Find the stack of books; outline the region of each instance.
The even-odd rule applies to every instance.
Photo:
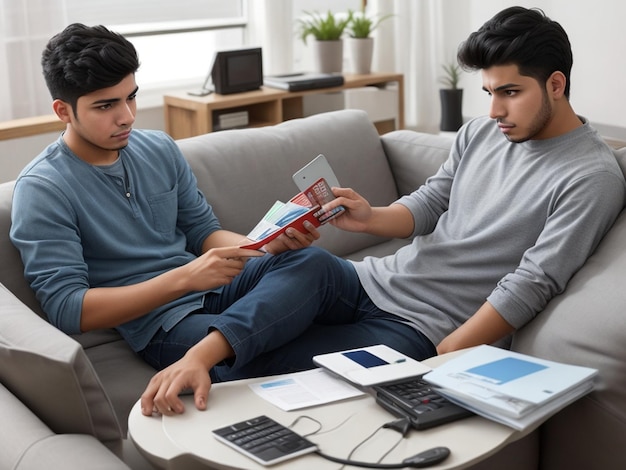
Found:
[[[215,130],[222,130],[243,127],[247,126],[249,123],[249,118],[248,111],[245,110],[241,111],[231,112],[219,114],[217,117],[217,121],[215,126]]]

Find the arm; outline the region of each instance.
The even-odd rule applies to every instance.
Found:
[[[209,235],[202,244],[203,255],[187,264],[171,270],[141,283],[125,286],[88,289],[84,297],[81,314],[81,331],[87,331],[100,328],[110,328],[139,317],[191,291],[205,291],[229,284],[242,270],[248,257],[264,256],[262,252],[237,247],[249,240],[243,235],[225,230],[217,230]],[[305,234],[291,228],[286,233],[267,245],[267,251],[275,254],[290,249],[297,249],[311,244],[313,240],[319,238],[317,230],[311,225],[309,233]]]
[[[241,272],[248,257],[263,256],[261,252],[243,249],[236,246],[228,246],[211,249],[191,262],[145,281],[127,286],[89,288],[83,297],[80,325],[82,332],[94,329],[114,327],[144,315],[154,309],[178,298],[191,291],[204,291],[228,284]]]
[[[507,322],[489,302],[485,302],[473,316],[469,318],[466,322],[442,340],[437,347],[437,353],[441,354],[482,344],[491,344],[506,336],[514,331],[514,327]]]

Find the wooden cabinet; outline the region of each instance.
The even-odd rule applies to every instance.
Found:
[[[214,131],[217,117],[221,112],[234,112],[244,110],[248,112],[248,127],[257,127],[276,124],[291,119],[303,116],[302,98],[308,95],[341,91],[346,89],[373,86],[382,87],[391,83],[397,84],[398,109],[397,123],[393,120],[375,123],[381,133],[398,128],[404,128],[404,94],[402,74],[380,73],[374,73],[363,75],[344,75],[344,84],[340,87],[335,87],[295,92],[291,92],[265,87],[254,91],[227,95],[213,94],[203,97],[190,96],[185,91],[164,95],[165,130],[175,139],[190,137]]]

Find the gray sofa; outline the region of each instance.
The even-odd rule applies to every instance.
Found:
[[[150,468],[126,437],[128,414],[154,371],[142,362],[111,329],[70,337],[49,326],[23,276],[21,260],[8,238],[13,183],[0,184],[0,405],[0,469]],[[321,152],[326,155],[343,185],[357,189],[374,205],[385,205],[420,185],[445,159],[452,141],[447,137],[398,130],[380,137],[364,112],[346,110],[295,120],[273,127],[219,132],[178,141],[198,180],[200,189],[206,194],[225,228],[246,234],[275,199],[286,200],[297,191],[290,175]],[[480,469],[553,469],[626,468],[626,314],[626,289],[621,285],[626,271],[626,215],[622,214],[595,254],[575,276],[564,294],[554,299],[538,318],[514,336],[513,348],[528,354],[599,368],[600,374],[596,390],[551,418],[541,428],[473,468]],[[366,235],[345,233],[328,226],[318,244],[341,256],[358,259],[367,254],[381,255],[395,251],[405,240],[384,240]],[[626,149],[616,152],[623,170],[626,166]]]

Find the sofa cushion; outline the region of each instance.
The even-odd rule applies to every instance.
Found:
[[[596,368],[600,371],[595,390],[590,394],[562,411],[544,425],[542,458],[548,469],[557,462],[563,468],[626,468],[626,453],[623,447],[623,437],[626,432],[626,316],[624,312],[626,297],[623,281],[626,277],[626,209],[621,214],[596,251],[570,281],[565,292],[552,300],[544,311],[514,336],[513,349],[539,357]],[[622,171],[626,170],[626,148],[616,152]],[[567,462],[563,461],[566,453],[553,451],[563,446],[568,445]]]
[[[424,134],[406,130],[397,130],[381,136],[381,140],[396,182],[398,194],[402,195],[409,194],[420,187],[427,179],[435,173],[448,157],[453,139],[436,135]]]
[[[34,413],[55,433],[72,433],[89,434],[104,442],[122,439],[121,430],[110,402],[81,346],[75,341],[55,328],[35,314],[2,285],[0,285],[0,382]]]
[[[249,232],[276,200],[286,201],[297,193],[297,188],[292,179],[292,174],[321,153],[325,155],[342,185],[356,189],[374,205],[387,205],[399,196],[377,132],[365,112],[356,110],[342,110],[284,122],[278,125],[264,128],[230,130],[179,140],[178,144],[198,179],[200,188],[215,211],[225,229],[245,234]],[[369,235],[342,232],[327,224],[322,228],[323,236],[316,244],[342,256],[378,243],[383,240]]]

